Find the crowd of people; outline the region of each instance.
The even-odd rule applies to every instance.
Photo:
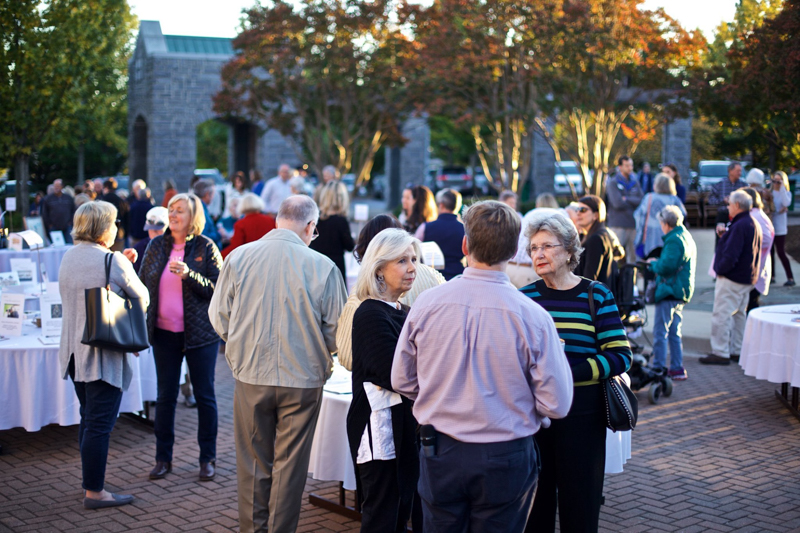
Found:
[[[164,479],[172,471],[176,410],[184,358],[198,411],[199,481],[215,479],[218,416],[213,375],[221,342],[234,379],[233,413],[240,531],[295,531],[324,385],[332,373],[334,355],[352,374],[352,403],[345,423],[362,513],[362,532],[404,531],[410,519],[415,531],[468,530],[555,531],[557,514],[562,531],[597,531],[602,498],[606,425],[603,381],[628,371],[633,356],[613,290],[620,269],[637,259],[654,280],[653,368],[677,380],[687,379],[681,341],[682,309],[693,297],[697,267],[697,248],[684,223],[686,214],[674,169],[634,176],[630,158],[623,157],[607,186],[607,200],[589,194],[561,209],[553,195],[541,194],[532,212],[517,213],[517,196],[510,191],[462,210],[462,195],[448,188],[433,194],[425,185],[403,190],[401,216],[377,215],[353,239],[348,221],[349,195],[331,166],[312,196],[284,164],[270,181],[236,172],[225,195],[225,216],[215,221],[209,209],[217,190],[211,180],[197,179],[188,194],[167,187],[163,206],[154,207],[146,184],[134,182],[128,200],[115,195],[116,183],[107,180],[75,208],[58,182],[40,205],[48,227],[71,233],[76,245],[65,253],[59,275],[65,317],[60,350],[63,376],[72,378],[81,406],[80,447],[86,508],[94,509],[129,504],[134,497],[107,492],[103,485],[109,442],[122,392],[131,381],[130,354],[88,347],[79,336],[86,318],[84,289],[105,285],[104,259],[113,250],[109,284],[115,292],[144,300],[158,383],[152,480]],[[763,295],[770,285],[769,244],[786,232],[786,177],[776,173],[768,190],[749,176],[742,187],[734,164],[728,181],[711,192],[727,209],[713,266],[716,277],[711,353],[701,363],[728,364],[741,346],[741,323],[754,290]],[[348,296],[344,252],[352,250],[361,268]],[[434,243],[443,258],[439,265],[427,251]]]

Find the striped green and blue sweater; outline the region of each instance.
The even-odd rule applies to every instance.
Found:
[[[567,290],[550,290],[542,279],[521,289],[523,293],[539,304],[552,316],[560,338],[564,341],[567,358],[572,370],[575,386],[594,384],[602,380],[625,372],[630,368],[632,354],[613,295],[605,285],[599,283],[595,285],[593,292],[595,304],[596,322],[592,323],[588,300],[588,291],[590,280],[583,278],[574,288]]]

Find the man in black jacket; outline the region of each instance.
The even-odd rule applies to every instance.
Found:
[[[737,190],[730,195],[728,212],[732,222],[720,239],[715,255],[714,268],[717,275],[711,330],[711,353],[699,360],[703,364],[729,365],[731,360],[738,361],[744,334],[747,306],[750,292],[753,288],[759,276],[762,233],[760,226],[750,215],[753,200],[745,191]]]
[[[128,205],[116,192],[118,184],[116,179],[112,177],[106,180],[103,184],[103,194],[99,199],[110,203],[117,208],[117,217],[121,222],[118,226],[118,233],[114,244],[111,249],[114,251],[122,251],[125,247],[125,232],[128,225]]]
[[[71,233],[73,217],[76,209],[73,197],[63,193],[63,184],[62,180],[58,179],[53,182],[53,193],[48,195],[42,200],[41,209],[41,215],[45,228],[48,233],[52,231],[62,231],[66,243],[72,243],[70,231]]]

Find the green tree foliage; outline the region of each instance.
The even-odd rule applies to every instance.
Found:
[[[133,20],[126,0],[17,0],[0,4],[0,32],[2,64],[6,65],[0,85],[0,121],[4,126],[0,131],[0,154],[13,161],[22,211],[26,213],[28,205],[27,185],[31,155],[41,147],[65,145],[77,138],[79,144],[91,138],[111,138],[118,132],[113,123],[114,112],[105,113],[112,102],[121,105],[118,98],[105,99],[109,83],[115,87],[117,95],[124,92],[124,57]],[[86,125],[85,131],[71,131],[81,125]]]
[[[362,2],[354,0],[305,0],[296,7],[282,0],[276,0],[267,6],[258,5],[246,11],[241,32],[233,43],[236,55],[222,70],[223,88],[214,98],[214,111],[230,120],[247,120],[278,131],[292,140],[299,155],[309,157],[318,173],[326,164],[333,164],[343,173],[356,173],[359,184],[368,179],[378,150],[383,144],[400,145],[405,141],[399,131],[399,123],[408,109],[406,103],[406,73],[413,68],[408,64],[413,58],[414,43],[401,33],[392,19],[392,2],[385,0]]]
[[[202,123],[197,128],[197,137],[196,164],[197,168],[218,168],[223,175],[228,175],[228,144],[229,126],[219,121],[213,119]]]

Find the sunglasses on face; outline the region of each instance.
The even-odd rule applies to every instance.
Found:
[[[579,207],[578,209],[577,207],[577,212],[581,214],[585,213],[588,211],[590,211],[590,208],[586,207]]]

